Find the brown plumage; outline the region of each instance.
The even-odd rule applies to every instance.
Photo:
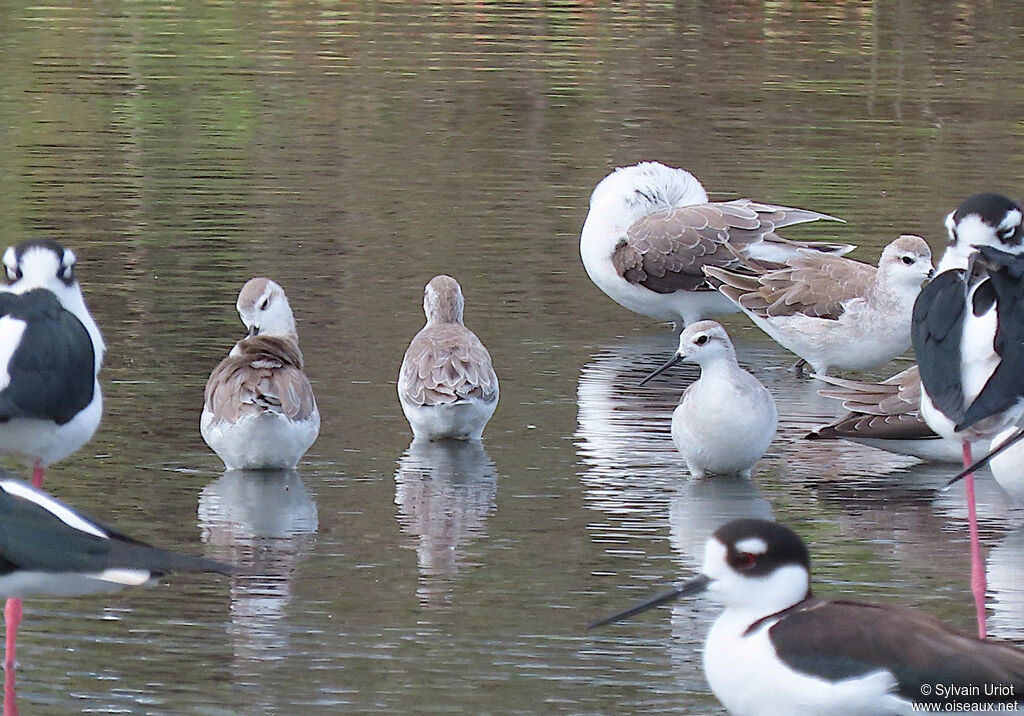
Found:
[[[762,204],[748,199],[734,200],[659,210],[640,218],[627,229],[626,238],[615,247],[611,260],[618,274],[628,281],[659,293],[713,290],[703,271],[703,266],[736,267],[749,265],[754,261],[744,254],[748,246],[767,239],[794,249],[813,246],[826,251],[842,251],[847,248],[836,244],[809,244],[787,240],[774,233],[776,228],[805,220],[806,211]]]
[[[830,424],[817,429],[807,437],[814,438],[868,437],[876,439],[908,440],[938,438],[921,417],[919,411],[921,388],[918,367],[915,365],[879,383],[820,376],[818,378],[837,387],[834,389],[823,389],[818,391],[820,395],[841,400],[844,407],[850,412]]]
[[[741,307],[763,318],[801,314],[824,319],[838,319],[845,310],[843,304],[847,301],[867,294],[875,279],[877,268],[842,257],[815,252],[805,251],[780,266],[753,275],[736,273],[710,266],[705,270],[714,281],[721,282],[720,290]]]
[[[836,600],[810,598],[782,612],[777,622],[770,628],[771,640],[780,658],[791,667],[824,678],[836,678],[839,668],[843,675],[864,674],[880,669],[890,671],[897,681],[897,693],[903,698],[915,701],[952,701],[964,703],[1014,700],[1024,693],[1024,653],[1006,644],[975,639],[962,634],[943,622],[913,610]],[[986,684],[998,684],[1012,689],[1008,694],[983,698],[971,694],[966,687],[979,687]],[[951,695],[948,699],[921,688],[938,684],[964,687],[959,697]]]
[[[310,418],[316,407],[311,385],[303,370],[303,357],[296,343],[286,338],[266,335],[259,335],[241,340],[230,355],[213,370],[205,388],[205,403],[218,419],[233,423],[246,416],[254,416],[266,412],[278,413],[292,420],[301,421]]]
[[[472,398],[489,402],[496,399],[498,386],[489,353],[473,332],[462,325],[453,322],[425,326],[411,341],[399,377],[399,385],[406,400],[420,406],[431,406],[449,404]]]

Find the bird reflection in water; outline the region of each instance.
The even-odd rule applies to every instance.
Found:
[[[288,630],[284,622],[297,566],[310,552],[318,524],[317,505],[296,471],[229,471],[202,490],[199,498],[198,515],[203,542],[222,548],[213,555],[232,561],[241,568],[241,573],[233,578],[231,593],[231,635],[236,668],[256,667],[263,662],[274,659],[274,653],[287,654]]]
[[[440,607],[449,601],[453,582],[461,566],[467,565],[461,552],[468,543],[487,534],[486,521],[495,509],[498,473],[480,441],[439,440],[433,441],[414,440],[399,460],[395,478],[395,502],[398,508],[397,517],[403,532],[415,538],[420,581],[417,592],[422,606]]]

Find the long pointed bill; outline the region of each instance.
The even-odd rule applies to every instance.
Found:
[[[635,615],[676,599],[705,591],[712,580],[704,575],[701,575],[669,591],[657,595],[626,610],[589,624],[588,629],[606,625]]]
[[[671,367],[676,365],[681,362],[682,362],[683,358],[678,352],[673,357],[644,378],[639,384],[640,387],[644,385],[653,378]]]
[[[992,459],[1024,438],[1024,427],[1016,432],[983,457],[975,462],[948,481],[942,489],[947,490],[953,485],[970,474],[972,474],[989,463]]]

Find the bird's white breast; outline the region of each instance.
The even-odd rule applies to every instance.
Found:
[[[745,633],[748,627],[758,616],[744,610],[728,608],[711,628],[704,652],[705,674],[713,692],[733,716],[822,716],[826,714],[842,714],[846,716],[876,716],[906,713],[909,704],[891,693],[896,686],[895,678],[887,671],[879,670],[860,677],[834,682],[795,671],[778,658],[768,634],[769,622],[749,635]]]

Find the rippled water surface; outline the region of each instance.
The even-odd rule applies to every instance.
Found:
[[[796,527],[813,546],[818,593],[905,603],[972,629],[962,488],[941,492],[950,470],[851,445],[801,439],[838,408],[784,368],[794,360],[741,318],[726,320],[742,362],[773,390],[780,408],[780,434],[750,481],[690,480],[669,436],[670,410],[695,372],[681,368],[640,389],[635,384],[675,349],[669,328],[620,309],[590,283],[579,260],[578,239],[592,187],[613,167],[651,158],[692,170],[718,199],[748,196],[840,215],[848,224],[795,228],[791,235],[853,242],[868,262],[898,233],[919,232],[941,251],[942,217],[966,195],[985,188],[1017,196],[1024,148],[1023,6],[1017,3],[851,3],[557,2],[164,3],[70,1],[54,4],[0,3],[0,216],[3,244],[49,235],[76,249],[86,295],[107,339],[104,423],[89,446],[50,471],[46,487],[62,498],[142,539],[250,566],[239,578],[175,576],[154,589],[67,600],[39,598],[26,602],[17,679],[21,712],[258,714],[422,711],[539,713],[716,712],[700,668],[700,644],[716,609],[700,599],[595,632],[583,626],[696,569],[705,535],[733,515],[771,515]],[[252,275],[272,275],[289,293],[323,418],[321,437],[293,475],[226,474],[198,435],[205,377],[242,332],[233,304],[241,284]],[[467,296],[466,318],[494,356],[503,394],[482,446],[413,446],[394,391],[401,354],[422,323],[422,285],[439,271],[457,276]],[[979,496],[990,588],[991,632],[1024,641],[1024,517],[985,476]]]

